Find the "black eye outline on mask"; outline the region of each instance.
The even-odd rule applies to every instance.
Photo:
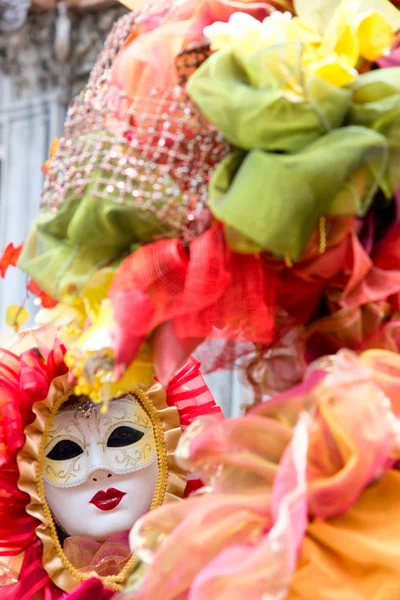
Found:
[[[120,426],[113,430],[109,437],[107,441],[107,447],[114,448],[118,448],[122,447],[129,446],[138,442],[144,437],[145,433],[132,427],[126,426]]]
[[[58,442],[46,456],[48,458],[55,461],[63,461],[70,460],[79,456],[85,451],[75,442],[71,440],[65,439]]]

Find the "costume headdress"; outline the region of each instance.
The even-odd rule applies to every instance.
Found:
[[[89,394],[101,379],[119,379],[132,362],[152,348],[157,374],[163,380],[204,338],[208,342],[201,356],[204,370],[232,365],[238,357],[247,356],[248,377],[262,395],[301,380],[307,362],[319,356],[321,344],[333,349],[371,344],[394,346],[393,331],[397,326],[395,298],[400,289],[400,279],[396,269],[398,154],[396,142],[398,68],[375,68],[380,57],[388,53],[400,23],[398,10],[388,1],[327,3],[314,9],[302,0],[252,3],[221,0],[125,4],[134,10],[116,25],[84,91],[69,108],[64,133],[47,164],[41,214],[30,231],[18,263],[33,279],[30,288],[40,294],[46,305],[59,304],[46,318],[62,320],[72,327],[77,342],[68,363]]]
[[[398,143],[400,67],[387,68],[396,58],[387,58],[400,26],[400,12],[387,0],[255,3],[224,0],[189,0],[149,4],[125,1],[135,11],[117,23],[83,93],[69,109],[63,136],[48,165],[41,215],[30,230],[18,263],[32,278],[31,286],[51,308],[38,317],[63,325],[62,338],[68,346],[66,361],[75,379],[74,392],[104,403],[134,388],[152,376],[151,352],[159,379],[165,383],[178,363],[206,338],[212,368],[233,364],[239,355],[248,354],[247,375],[261,400],[304,379],[308,363],[348,346],[361,356],[340,354],[300,384],[245,418],[199,432],[191,427],[181,447],[181,464],[199,470],[214,493],[150,512],[134,530],[131,543],[145,561],[154,557],[137,597],[146,600],[264,597],[310,598],[307,572],[316,569],[321,600],[330,596],[333,582],[355,572],[350,588],[374,596],[382,587],[380,578],[359,578],[359,557],[343,551],[343,531],[353,531],[359,508],[367,514],[378,490],[397,491],[397,370],[398,336],[400,279],[398,205]],[[388,575],[388,598],[398,586],[397,571],[383,552],[371,553],[370,570]],[[379,536],[393,544],[383,511]],[[332,576],[330,565],[349,564],[346,575]],[[384,354],[368,354],[370,348],[385,348]],[[340,533],[327,540],[332,524]],[[378,535],[373,530],[363,548]]]

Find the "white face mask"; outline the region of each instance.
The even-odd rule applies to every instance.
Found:
[[[90,410],[85,414],[81,405],[59,410],[51,425],[45,449],[42,470],[47,502],[57,521],[69,535],[79,535],[102,541],[116,533],[130,529],[139,517],[149,510],[154,494],[158,476],[157,455],[151,420],[146,412],[135,398],[129,396],[112,401],[107,414],[101,414],[100,407],[89,405]]]

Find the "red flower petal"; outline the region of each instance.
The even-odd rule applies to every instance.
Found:
[[[31,293],[39,298],[41,302],[43,308],[52,308],[57,305],[57,301],[55,300],[40,288],[38,284],[34,280],[30,279],[27,288]]]
[[[9,243],[5,249],[0,259],[0,277],[3,278],[5,277],[8,267],[12,266],[15,267],[17,263],[23,248],[23,244],[19,245],[20,246],[15,247],[13,243]]]

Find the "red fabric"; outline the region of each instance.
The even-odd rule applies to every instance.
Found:
[[[42,558],[43,550],[41,541],[36,537],[36,541],[29,546],[25,552],[24,559],[18,583],[1,589],[0,596],[2,600],[58,600],[66,596],[64,593],[52,583],[47,573],[42,566]]]
[[[376,247],[373,256],[373,260],[376,267],[387,270],[398,270],[400,266],[400,224],[397,224]]]
[[[79,586],[75,591],[68,595],[68,600],[109,600],[114,596],[114,592],[105,588],[100,580],[96,578],[93,578],[86,581]]]
[[[179,415],[182,429],[185,430],[197,417],[206,417],[221,421],[224,417],[221,409],[216,403],[200,372],[200,363],[191,356],[180,369],[179,369],[171,380],[167,388],[167,405],[177,407]],[[188,497],[190,494],[203,487],[202,481],[197,477],[193,477],[187,481],[184,497]]]
[[[15,247],[13,243],[9,243],[5,249],[0,259],[0,277],[4,278],[8,269],[8,267],[12,266],[16,266],[23,247],[23,244]]]
[[[17,556],[35,542],[36,538],[35,530],[37,525],[37,521],[26,513],[26,507],[29,502],[29,496],[23,492],[20,491],[17,485],[19,477],[19,472],[16,464],[11,464],[0,469],[0,561],[2,556]]]
[[[184,494],[184,498],[188,497],[199,490],[204,486],[203,482],[201,482],[201,480],[197,478],[192,478],[194,479],[188,479]]]
[[[327,222],[327,247],[324,253],[319,253],[319,237],[318,232],[314,232],[303,258],[299,263],[295,263],[292,268],[286,268],[283,264],[269,258],[268,261],[279,270],[280,284],[277,304],[289,314],[294,324],[305,324],[310,318],[320,302],[330,281],[342,272],[345,258],[348,252],[349,242],[354,225],[354,219],[346,218],[329,218]]]
[[[396,228],[379,246],[371,259],[364,250],[355,232],[351,234],[340,272],[330,283],[330,286],[340,290],[340,307],[354,307],[381,300],[400,292],[400,279],[399,262],[397,258],[394,243],[399,237],[400,230]]]
[[[171,380],[167,388],[167,402],[169,406],[175,406],[179,412],[181,427],[184,429],[190,425],[197,417],[211,416],[215,419],[223,419],[223,414],[220,407],[216,403],[200,372],[200,363],[191,356]]]
[[[277,280],[277,274],[257,256],[238,255],[232,252],[225,243],[222,227],[218,223],[192,242],[187,253],[180,240],[164,240],[144,246],[128,257],[119,267],[109,293],[113,308],[116,326],[114,339],[117,363],[129,364],[134,358],[137,348],[130,352],[132,339],[141,339],[162,323],[172,321],[177,337],[183,339],[191,338],[218,337],[238,341],[253,341],[267,343],[272,341]]]
[[[14,556],[26,551],[35,541],[36,520],[28,515],[25,510],[30,497],[20,491],[17,484],[19,475],[16,460],[17,454],[24,444],[24,429],[34,418],[32,407],[35,402],[45,399],[51,382],[54,378],[67,372],[64,362],[65,347],[57,343],[54,348],[48,353],[47,360],[40,358],[34,350],[23,352],[19,357],[6,350],[2,350],[0,356],[0,556]]]
[[[29,291],[40,299],[42,307],[50,309],[57,305],[57,301],[55,300],[40,288],[38,284],[34,280],[30,279],[27,286],[28,291]]]

